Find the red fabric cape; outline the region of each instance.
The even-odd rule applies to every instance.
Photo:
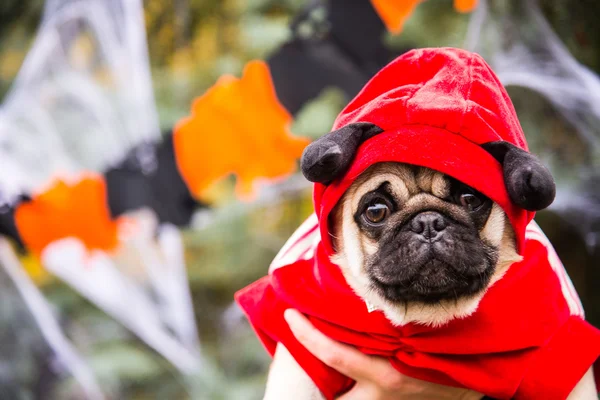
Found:
[[[307,258],[276,269],[272,273],[237,293],[236,297],[266,349],[273,355],[278,342],[282,342],[329,400],[351,388],[354,382],[317,360],[294,338],[283,317],[286,308],[295,308],[306,315],[317,328],[333,339],[356,347],[365,353],[387,357],[395,368],[412,377],[446,385],[468,388],[498,399],[565,399],[579,380],[600,355],[600,332],[583,320],[583,311],[570,282],[550,244],[536,226],[528,228],[523,262],[512,265],[506,275],[488,290],[475,313],[467,318],[454,320],[442,327],[434,328],[416,324],[394,327],[380,311],[369,312],[365,304],[348,286],[338,267],[330,262],[320,242],[305,246]],[[305,237],[294,245],[301,247]],[[597,362],[596,373],[600,370]]]
[[[385,131],[362,143],[346,175],[328,185],[314,184],[315,217],[309,230],[295,241],[283,266],[235,295],[268,351],[272,354],[278,341],[283,343],[329,399],[351,387],[352,381],[322,364],[295,340],[283,318],[283,310],[293,307],[307,315],[316,327],[332,338],[355,346],[365,353],[387,356],[396,368],[409,376],[443,384],[469,388],[496,398],[539,399],[564,399],[600,354],[600,332],[585,322],[579,301],[558,258],[541,232],[530,224],[535,214],[519,208],[510,201],[505,187],[502,166],[480,146],[491,141],[506,141],[526,151],[527,144],[511,101],[495,74],[480,56],[463,50],[442,48],[413,50],[395,60],[379,72],[348,105],[337,118],[334,129],[356,122],[371,122]],[[468,318],[452,321],[438,329],[411,324],[396,328],[379,312],[368,312],[364,302],[348,287],[338,267],[328,260],[333,253],[328,224],[329,214],[355,179],[371,165],[387,161],[414,164],[440,171],[473,187],[501,206],[512,224],[523,261],[510,267],[506,275],[489,289],[475,313]]]

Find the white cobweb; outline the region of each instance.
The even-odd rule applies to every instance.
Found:
[[[157,140],[160,135],[150,76],[141,0],[48,0],[39,31],[18,75],[0,110],[0,156],[4,162],[18,164],[27,175],[25,179],[13,179],[4,172],[0,177],[0,186],[5,196],[21,191],[31,191],[46,183],[53,174],[86,170],[99,171],[117,161],[132,147],[143,141]]]
[[[7,241],[0,237],[0,265],[23,299],[33,318],[39,327],[42,335],[61,363],[80,385],[87,398],[91,400],[99,400],[103,398],[101,389],[88,365],[75,349],[64,334],[50,306],[40,291],[33,283],[22,268],[16,255]]]
[[[48,0],[38,33],[11,90],[0,107],[0,157],[3,166],[0,176],[0,200],[8,201],[21,193],[29,194],[47,186],[58,174],[73,179],[85,171],[103,171],[124,157],[131,148],[144,142],[159,140],[160,135],[149,67],[141,0]],[[155,214],[149,210],[142,210],[129,215],[135,229],[120,233],[120,247],[114,255],[97,250],[89,254],[77,238],[66,238],[50,244],[41,255],[44,267],[125,326],[184,373],[197,372],[201,362],[200,348],[183,255],[183,244],[177,227],[167,225],[159,226]],[[102,396],[91,372],[60,329],[46,301],[24,273],[13,270],[16,260],[0,240],[0,263],[16,280],[27,305],[37,308],[34,315],[49,344],[92,399]],[[154,158],[139,161],[150,169],[154,166]]]
[[[600,80],[598,76],[577,61],[558,37],[544,17],[536,0],[506,1],[482,0],[471,17],[465,47],[482,55],[491,65],[505,86],[520,86],[537,92],[550,101],[568,122],[572,124],[592,151],[597,155],[600,150]]]

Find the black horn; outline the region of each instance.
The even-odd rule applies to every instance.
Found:
[[[506,188],[512,202],[524,209],[531,211],[536,211],[541,210],[547,207],[553,202],[556,192],[555,182],[548,168],[542,164],[540,160],[535,156],[521,149],[510,143],[503,141],[484,143],[482,147],[502,164],[504,177]]]
[[[351,163],[359,146],[368,139],[384,131],[377,126],[371,123],[353,123],[331,132],[318,139],[306,147],[301,158],[301,168],[304,175],[309,181],[327,184],[343,174],[347,170]]]

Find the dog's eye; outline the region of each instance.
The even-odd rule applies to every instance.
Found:
[[[375,203],[368,206],[364,213],[364,217],[368,223],[375,224],[380,224],[388,217],[390,213],[390,209],[386,204],[382,203]]]
[[[470,211],[474,211],[478,209],[483,203],[483,200],[479,197],[472,193],[463,193],[460,197],[460,204],[464,207],[468,209]]]

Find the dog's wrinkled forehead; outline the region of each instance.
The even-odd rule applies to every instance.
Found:
[[[427,193],[442,199],[448,197],[450,193],[451,182],[449,177],[441,173],[428,168],[396,163],[380,163],[372,166],[363,173],[353,184],[346,194],[347,198],[352,198],[357,203],[364,194],[375,190],[385,183],[393,196],[401,202],[405,202],[415,195],[422,193]],[[353,208],[358,204],[352,204]]]
[[[353,213],[354,219],[358,223],[362,214],[373,206],[386,215],[392,214],[393,218],[388,219],[394,224],[407,222],[419,213],[426,211],[441,212],[456,223],[481,229],[487,220],[493,202],[474,189],[449,176],[429,168],[394,162],[376,163],[358,177],[343,197],[337,208],[344,208]],[[339,214],[334,218],[340,218]],[[386,208],[387,212],[381,209]]]

